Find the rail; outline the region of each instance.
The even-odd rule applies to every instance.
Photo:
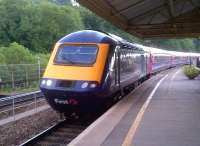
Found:
[[[18,103],[27,101],[31,100],[35,98],[42,98],[44,97],[41,91],[36,91],[34,92],[26,93],[22,94],[14,95],[7,97],[1,98],[0,101],[0,108],[3,108],[1,107],[12,105],[14,103]]]
[[[35,141],[37,141],[43,137],[57,128],[66,121],[64,120],[62,121],[61,121],[48,128],[40,133],[31,138],[18,146],[24,146],[31,145],[35,143],[37,142]]]
[[[43,145],[59,145],[63,146],[68,144],[84,130],[94,121],[92,120],[91,122],[89,119],[89,121],[85,123],[85,121],[83,122],[72,122],[65,120],[63,120],[45,130],[28,140],[18,146],[26,146]]]

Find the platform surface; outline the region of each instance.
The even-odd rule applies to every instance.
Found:
[[[196,146],[200,146],[200,79],[192,80],[188,80],[184,75],[181,68],[177,68],[162,72],[146,82],[133,92],[126,97],[88,128],[71,143],[68,145],[79,146],[126,146]],[[142,110],[143,114],[140,115],[142,109],[151,95],[153,97],[149,100],[149,104]],[[153,89],[156,91],[152,94]],[[136,128],[133,128],[136,124]],[[134,130],[131,131],[132,127]]]

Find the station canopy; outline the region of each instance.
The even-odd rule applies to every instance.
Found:
[[[167,38],[190,37],[200,37],[200,0],[78,0],[79,3],[113,24],[118,27],[129,33],[142,38]]]

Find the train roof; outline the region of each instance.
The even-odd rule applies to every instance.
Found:
[[[187,52],[188,56],[199,57],[200,57],[200,54],[198,53],[190,53],[192,52],[188,53]]]
[[[153,47],[150,47],[139,44],[134,44],[135,46],[142,49],[146,52],[147,52],[151,53],[150,52],[153,54],[158,54],[171,55],[171,52],[166,50],[161,49]]]
[[[108,43],[115,44],[119,42],[120,41],[120,37],[117,38],[117,37],[110,36],[108,33],[98,31],[90,30],[81,30],[83,31],[79,31],[71,33],[65,36],[59,40],[59,43]]]
[[[60,43],[108,43],[114,45],[120,44],[122,46],[126,48],[133,49],[135,49],[136,48],[134,44],[127,41],[120,37],[110,33],[102,32],[104,31],[87,30],[81,30],[83,31],[79,31],[71,33],[65,36],[58,41]],[[142,48],[138,48],[136,49],[140,49]]]
[[[121,45],[124,47],[131,49],[136,49],[143,50],[143,51],[155,54],[165,54],[179,56],[187,56],[185,55],[192,56],[200,56],[200,54],[198,53],[188,53],[172,51],[169,51],[153,47],[150,47],[135,43],[131,43],[127,41],[120,37],[113,34],[101,31],[89,30],[83,30],[75,32],[74,32],[67,35],[62,38],[57,42],[62,43],[108,43],[114,45],[120,44]]]

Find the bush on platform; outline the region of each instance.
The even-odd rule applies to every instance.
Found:
[[[185,66],[184,69],[184,73],[189,79],[193,79],[197,77],[200,73],[200,70],[194,66],[190,65],[192,66],[189,65],[187,66]]]

